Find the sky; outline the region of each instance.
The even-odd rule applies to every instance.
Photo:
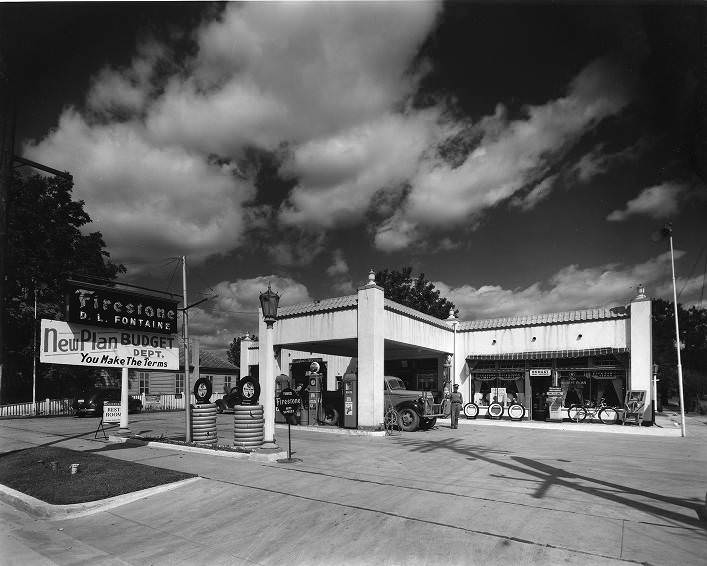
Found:
[[[704,279],[707,266],[707,18],[703,4],[623,5],[498,4],[421,2],[91,3],[3,3],[0,14],[18,102],[16,154],[74,174],[74,192],[94,221],[85,230],[102,232],[112,261],[126,265],[125,282],[181,293],[181,271],[175,257],[187,256],[189,302],[212,297],[191,311],[190,332],[207,349],[222,353],[235,335],[257,332],[258,296],[270,283],[285,305],[355,293],[370,271],[411,265],[458,307],[462,321],[627,304],[642,282],[650,296],[672,300],[669,244],[650,239],[667,221],[673,224],[679,303],[704,306]]]

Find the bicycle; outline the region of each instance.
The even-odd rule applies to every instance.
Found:
[[[619,415],[617,408],[606,405],[605,401],[602,399],[599,405],[571,405],[568,411],[569,418],[577,423],[582,422],[588,417],[594,419],[598,418],[603,424],[614,424],[618,421]]]
[[[384,418],[384,424],[385,432],[386,436],[392,435],[394,430],[402,430],[402,419],[400,413],[391,406],[385,411]]]

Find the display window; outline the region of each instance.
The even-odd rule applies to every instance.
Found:
[[[557,377],[562,393],[562,406],[568,408],[573,405],[599,406],[602,402],[609,406],[620,406],[626,386],[628,359],[624,356],[609,355],[576,357],[515,360],[468,360],[472,401],[480,407],[488,407],[496,401],[506,408],[516,402],[531,410],[532,418],[542,420],[547,417],[547,391]]]

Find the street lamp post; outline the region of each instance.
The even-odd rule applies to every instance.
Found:
[[[452,363],[450,371],[450,394],[453,390],[454,382],[455,382],[456,366],[456,332],[459,321],[455,314],[454,309],[450,307],[449,316],[446,320],[453,330],[453,348]]]
[[[269,283],[268,289],[259,296],[264,321],[266,325],[265,339],[263,346],[260,350],[262,370],[260,376],[264,421],[264,444],[273,446],[274,442],[274,419],[275,401],[274,397],[273,344],[273,328],[276,321],[280,296],[272,290]]]

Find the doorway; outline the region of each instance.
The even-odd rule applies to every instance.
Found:
[[[548,389],[550,388],[552,382],[552,378],[548,376],[531,376],[530,380],[532,399],[532,403],[531,410],[532,420],[541,421],[545,421],[549,416],[548,407],[546,402]]]

